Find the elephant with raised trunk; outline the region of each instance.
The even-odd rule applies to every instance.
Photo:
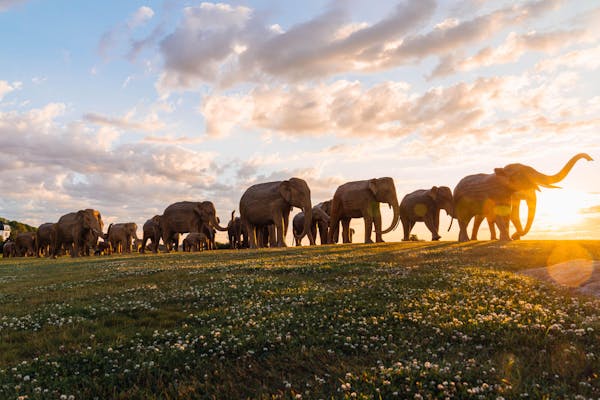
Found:
[[[459,223],[460,230],[459,241],[469,241],[467,230],[468,224],[473,217],[480,216],[496,223],[500,233],[499,240],[511,240],[509,233],[509,222],[512,220],[516,227],[518,237],[522,236],[529,231],[534,218],[536,202],[534,200],[529,202],[528,218],[526,227],[522,230],[520,222],[515,223],[519,218],[519,207],[513,205],[513,201],[524,193],[534,194],[539,187],[556,188],[554,184],[559,182],[565,178],[579,159],[593,160],[588,154],[580,153],[571,158],[556,175],[546,175],[529,166],[517,163],[508,165],[503,168],[496,168],[492,174],[479,174],[467,176],[460,181],[454,189],[455,215]]]
[[[314,239],[310,231],[310,224],[312,220],[312,209],[310,189],[304,180],[297,178],[290,178],[289,180],[257,184],[250,187],[245,191],[240,200],[240,211],[242,223],[247,228],[250,248],[257,248],[257,228],[273,224],[275,232],[274,242],[279,247],[286,247],[285,237],[289,222],[289,217],[292,207],[299,207],[305,214],[305,223],[301,233],[304,235],[308,234],[311,245],[315,244]]]
[[[216,214],[216,209],[211,201],[197,202],[183,201],[169,205],[164,211],[160,220],[161,234],[167,250],[169,251],[173,242],[179,243],[179,234],[193,232],[202,232],[205,224],[209,228],[213,228],[220,231],[226,231],[228,228],[220,226]]]
[[[54,257],[61,252],[61,247],[70,251],[72,257],[78,257],[88,242],[90,234],[94,235],[98,237],[103,235],[102,230],[104,225],[99,211],[92,209],[85,209],[63,215],[56,224],[56,234],[52,251]]]
[[[36,233],[37,247],[37,257],[46,256],[50,256],[52,253],[51,249],[53,244],[55,240],[56,232],[56,225],[53,223],[44,223],[39,226]]]
[[[152,243],[152,249],[153,253],[158,253],[158,247],[161,236],[161,230],[160,225],[161,217],[160,215],[156,215],[145,222],[143,226],[143,237],[140,248],[139,253],[145,253],[146,246],[149,239]]]
[[[416,222],[424,222],[432,235],[432,241],[438,240],[442,237],[438,234],[439,228],[439,218],[440,210],[444,209],[449,216],[453,217],[453,198],[451,188],[444,186],[433,186],[432,188],[424,190],[418,190],[406,195],[400,203],[400,217],[403,227],[403,241],[410,241],[410,233]]]
[[[342,222],[343,230],[343,243],[350,243],[349,232],[349,226],[351,218],[363,218],[365,225],[365,243],[372,243],[371,236],[373,225],[375,226],[376,242],[383,242],[382,235],[390,232],[398,226],[400,212],[394,182],[390,176],[376,179],[348,182],[338,187],[333,197],[331,211],[328,243],[337,243],[339,231],[339,223]],[[393,210],[393,218],[390,226],[383,231],[380,210],[380,203],[387,203]]]
[[[119,254],[126,253],[131,253],[133,242],[138,240],[137,235],[137,224],[133,222],[126,223],[122,223],[110,224],[107,233],[107,239],[111,247],[111,252],[115,252]]]
[[[316,242],[317,227],[320,238],[321,244],[327,244],[328,232],[328,227],[330,219],[329,215],[320,207],[317,205],[312,208],[312,218],[310,231]],[[301,235],[305,222],[305,216],[303,212],[301,212],[294,216],[292,223],[292,228],[295,240],[296,246],[300,246],[304,235]]]

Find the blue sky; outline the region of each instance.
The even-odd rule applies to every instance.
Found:
[[[36,225],[57,219],[65,213],[89,206],[100,210],[107,222],[134,221],[140,224],[176,200],[212,200],[225,221],[245,188],[254,183],[296,176],[306,179],[312,190],[314,203],[330,198],[338,185],[353,180],[392,175],[400,197],[417,189],[443,184],[453,188],[462,177],[515,162],[531,165],[543,172],[555,173],[572,155],[584,151],[600,159],[599,120],[600,1],[360,1],[239,1],[227,3],[165,1],[89,2],[0,0],[0,140],[5,156],[0,166],[6,179],[1,182],[0,216]],[[539,197],[538,215],[528,238],[600,238],[600,168],[597,163],[580,162],[557,190],[544,190]],[[417,225],[415,233],[429,239],[425,226]],[[385,238],[399,240],[400,228]],[[442,234],[445,239],[456,239],[455,231]],[[362,232],[362,223],[354,221],[355,229]]]

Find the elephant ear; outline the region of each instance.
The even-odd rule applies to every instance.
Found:
[[[435,202],[438,196],[438,188],[437,186],[433,186],[430,190],[428,195],[429,195]]]
[[[285,180],[287,181],[282,181],[279,187],[279,192],[286,202],[290,203],[292,200],[292,187],[289,181]]]
[[[369,180],[368,187],[369,189],[373,194],[375,197],[377,194],[377,189],[378,191],[377,184],[377,179],[374,178],[374,179]]]

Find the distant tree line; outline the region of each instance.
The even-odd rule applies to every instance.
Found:
[[[19,233],[28,232],[33,232],[37,231],[37,228],[17,221],[11,221],[4,218],[0,217],[0,223],[10,226],[11,231],[10,235],[9,240],[14,240]],[[3,238],[0,236],[0,251],[1,253],[4,243]]]

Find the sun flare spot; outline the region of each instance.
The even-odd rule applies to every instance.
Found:
[[[584,217],[582,210],[594,205],[594,198],[588,193],[575,190],[561,189],[557,190],[545,190],[538,194],[537,214],[540,220],[547,221],[545,225],[550,226],[556,229],[558,228],[571,227],[583,221]],[[525,202],[522,202],[521,207],[522,215],[526,215],[527,209]]]
[[[579,287],[586,283],[592,275],[594,270],[594,263],[588,251],[581,246],[575,243],[561,244],[554,249],[548,259],[547,264],[547,271],[550,277],[556,282],[562,285],[572,287]]]

